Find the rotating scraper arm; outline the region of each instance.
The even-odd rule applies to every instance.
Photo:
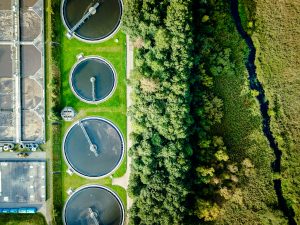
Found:
[[[97,158],[99,155],[97,151],[97,146],[94,144],[92,142],[89,135],[88,134],[86,130],[81,121],[79,121],[78,124],[83,132],[89,144],[89,147],[90,151],[94,153]]]
[[[74,33],[88,18],[96,13],[96,11],[100,4],[99,3],[98,1],[96,4],[89,8],[89,9],[87,13],[85,13],[81,19],[68,31],[67,36],[68,38],[72,38],[74,34]]]

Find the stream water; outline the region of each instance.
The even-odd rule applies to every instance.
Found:
[[[253,42],[250,36],[243,28],[239,14],[238,7],[238,0],[231,0],[231,12],[238,31],[241,36],[245,41],[250,51],[246,65],[249,74],[250,88],[259,92],[257,98],[259,102],[262,119],[263,130],[264,134],[268,140],[271,148],[273,149],[275,156],[275,160],[272,164],[273,171],[276,173],[280,173],[281,169],[281,160],[282,152],[279,147],[274,137],[270,128],[270,116],[268,115],[269,103],[266,97],[265,92],[262,85],[259,81],[257,77],[256,68],[255,64],[256,50]],[[294,218],[295,214],[291,208],[287,204],[282,192],[281,179],[274,179],[274,187],[278,200],[279,205],[284,214],[288,219],[290,225],[297,225]]]

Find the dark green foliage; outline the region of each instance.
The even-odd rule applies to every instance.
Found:
[[[61,104],[61,82],[60,61],[61,63],[60,54],[60,18],[58,13],[53,13],[60,10],[60,1],[56,0],[55,1],[51,1],[51,6],[49,6],[49,10],[51,10],[51,22],[52,23],[47,26],[51,26],[51,34],[52,32],[51,41],[51,48],[50,53],[51,51],[51,57],[50,55],[48,56],[51,62],[50,68],[51,74],[51,82],[49,85],[51,89],[51,103],[50,108],[51,106],[51,112],[49,116],[49,119],[56,121],[60,120]]]
[[[135,96],[135,102],[130,111],[131,116],[136,127],[134,134],[134,146],[129,150],[133,158],[131,180],[129,190],[135,201],[131,213],[131,224],[181,224],[188,211],[186,203],[186,198],[191,189],[188,175],[191,167],[191,160],[192,150],[189,141],[193,119],[190,113],[190,78],[192,73],[193,59],[192,53],[193,49],[191,26],[191,1],[146,1],[129,1],[125,2],[126,9],[125,14],[128,19],[124,21],[125,27],[133,39],[142,38],[144,43],[143,47],[137,50],[136,60],[137,70],[141,76],[156,81],[157,88],[153,91],[145,91],[139,79],[134,82]]]
[[[124,21],[125,30],[135,39],[143,40],[143,45],[136,51],[136,79],[131,81],[135,91],[134,104],[129,112],[134,123],[133,146],[130,150],[133,160],[130,186],[129,191],[134,198],[134,203],[131,213],[131,224],[190,224],[189,220],[197,221],[195,215],[199,216],[199,211],[195,211],[195,207],[211,206],[211,210],[203,214],[205,218],[216,218],[219,206],[209,201],[199,199],[197,203],[188,199],[196,194],[192,191],[197,187],[203,188],[203,197],[213,197],[218,190],[217,186],[210,185],[212,178],[219,179],[218,183],[230,184],[230,174],[226,168],[229,161],[222,138],[210,136],[209,132],[212,125],[220,123],[222,116],[222,100],[212,94],[213,81],[211,76],[206,74],[207,71],[212,74],[211,70],[206,70],[200,63],[199,58],[194,55],[199,51],[194,49],[195,44],[193,39],[199,36],[194,34],[192,25],[193,1],[143,1],[125,1],[125,14],[128,19]],[[232,69],[226,63],[231,51],[227,50],[223,54],[211,60],[217,62],[214,75],[221,75]],[[151,91],[145,91],[145,79],[155,81],[155,88]],[[202,206],[198,206],[200,201]]]
[[[50,123],[47,127],[50,144],[49,146],[51,157],[49,157],[49,163],[51,167],[48,179],[52,181],[49,181],[51,193],[49,196],[49,200],[53,205],[47,210],[51,210],[51,223],[54,225],[62,224],[62,209],[63,205],[62,198],[62,178],[61,169],[62,165],[61,152],[61,126],[59,122],[60,118],[61,104],[61,81],[60,64],[61,60],[60,55],[61,55],[60,42],[60,31],[61,25],[59,12],[61,0],[47,0],[45,3],[46,14],[45,15],[46,46],[47,78],[47,88],[46,92],[47,96],[48,118]],[[34,225],[38,225],[40,223],[34,223]]]
[[[53,223],[56,224],[61,224],[62,220],[62,208],[63,204],[62,199],[62,175],[61,173],[62,161],[60,153],[62,140],[61,139],[61,125],[59,124],[53,124],[51,125],[52,131],[52,140],[53,162],[53,213]]]

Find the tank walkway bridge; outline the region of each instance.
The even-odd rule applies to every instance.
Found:
[[[91,77],[90,81],[92,85],[92,98],[95,103],[96,100],[96,85],[95,87],[96,78],[95,77]]]
[[[83,25],[88,18],[96,13],[96,11],[100,4],[97,2],[94,6],[90,7],[87,13],[83,15],[83,16],[75,25],[74,27],[67,32],[67,36],[70,40],[74,35],[74,32],[81,26]]]
[[[96,145],[92,143],[91,139],[87,132],[85,127],[84,126],[80,120],[78,123],[78,124],[80,127],[85,137],[88,142],[90,151],[94,153],[97,158],[99,155],[97,150],[97,146]]]
[[[14,0],[12,1],[13,7],[13,32],[12,59],[13,63],[12,72],[15,79],[15,99],[14,97],[15,105],[15,118],[16,124],[15,122],[16,133],[15,140],[18,144],[21,140],[21,117],[22,119],[21,112],[21,64],[20,59],[21,61],[20,53],[21,55],[20,46],[20,7],[19,0]]]

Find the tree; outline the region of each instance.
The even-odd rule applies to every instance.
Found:
[[[211,203],[208,201],[203,200],[199,200],[197,201],[197,205],[198,211],[197,209],[196,214],[200,219],[204,219],[204,221],[212,221],[216,220],[218,216],[219,216],[221,212],[220,208],[217,204],[213,203]]]

